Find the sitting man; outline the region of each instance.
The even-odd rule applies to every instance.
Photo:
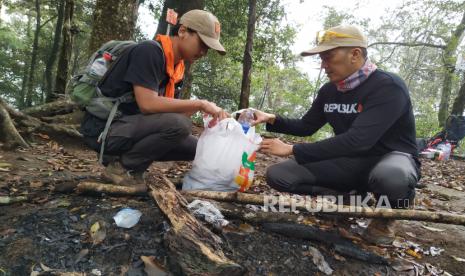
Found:
[[[153,161],[184,160],[193,160],[195,155],[197,140],[191,133],[191,114],[200,111],[221,118],[228,115],[214,104],[205,100],[180,100],[179,88],[184,72],[184,61],[192,62],[206,55],[209,48],[213,49],[224,55],[226,50],[220,43],[220,24],[213,14],[200,10],[192,10],[182,16],[179,23],[173,30],[173,36],[157,35],[156,41],[142,41],[122,55],[104,78],[99,87],[104,96],[118,97],[132,90],[134,94],[136,102],[122,104],[118,107],[122,115],[112,122],[106,138],[103,163],[107,165],[103,177],[116,184],[143,184],[143,173]],[[87,144],[96,151],[100,151],[100,136],[104,129],[106,122],[87,112],[81,126],[81,130]]]
[[[337,26],[317,34],[317,46],[300,54],[304,56],[319,54],[321,61],[321,67],[326,72],[329,82],[322,86],[309,111],[301,119],[290,119],[256,110],[256,124],[265,122],[268,131],[300,136],[310,136],[327,123],[333,128],[335,136],[318,142],[289,145],[277,139],[265,139],[260,147],[263,152],[280,156],[292,156],[295,158],[270,166],[267,170],[266,177],[268,185],[280,191],[302,194],[314,194],[327,188],[341,192],[356,190],[361,193],[372,192],[376,197],[385,196],[393,208],[407,208],[415,197],[415,187],[420,175],[415,136],[415,124],[409,92],[403,80],[391,73],[380,70],[367,58],[367,38],[354,26]],[[372,243],[383,244],[393,242],[395,220],[373,219],[364,234],[365,238]]]

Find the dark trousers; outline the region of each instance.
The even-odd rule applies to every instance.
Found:
[[[392,207],[397,208],[403,207],[409,203],[411,205],[415,195],[415,186],[419,179],[420,172],[413,159],[410,154],[399,152],[392,152],[380,157],[339,158],[300,165],[292,159],[267,167],[266,178],[268,185],[279,191],[300,194],[309,194],[311,195],[323,193],[329,189],[344,193],[353,190],[360,192],[372,192],[378,197],[382,195],[386,195]]]
[[[143,171],[147,169],[153,161],[189,161],[194,160],[197,142],[197,138],[191,135],[192,122],[187,116],[175,113],[160,113],[147,115],[141,114],[124,116],[115,120],[111,125],[107,139],[105,150],[105,155],[114,155],[119,156],[122,164],[126,169],[137,171]]]

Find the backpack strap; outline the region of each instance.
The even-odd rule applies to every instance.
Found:
[[[116,55],[116,60],[111,64],[110,65],[108,69],[102,77],[97,83],[96,85],[99,86],[105,81],[116,66],[120,61],[124,55],[129,54],[133,48],[134,49],[137,45],[137,43],[132,42],[126,42],[120,44],[116,46],[115,47],[111,52],[118,53],[117,57]]]
[[[151,43],[155,45],[160,49],[161,49],[162,52],[163,66],[162,68],[165,70],[166,65],[165,54],[164,50],[161,44],[156,40],[149,40],[150,42]]]
[[[127,103],[134,102],[135,100],[134,95],[132,91],[130,91],[117,98],[115,98],[114,103],[110,112],[104,128],[97,141],[102,144],[101,145],[101,146],[99,154],[99,160],[98,160],[100,164],[103,164],[103,158],[105,147],[105,145],[108,134],[111,124],[116,116],[118,109],[119,105],[122,103]],[[99,94],[101,94],[100,88],[96,88]]]

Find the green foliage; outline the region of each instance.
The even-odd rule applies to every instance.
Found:
[[[444,65],[447,57],[442,49],[425,46],[415,47],[398,47],[390,45],[382,45],[373,49],[375,59],[385,67],[392,68],[405,80],[410,90],[416,114],[418,136],[425,136],[433,134],[438,130],[437,116],[443,83],[444,76],[450,68]],[[464,13],[465,4],[455,1],[408,1],[383,20],[382,33],[372,31],[378,41],[399,41],[441,45],[446,45],[451,35]],[[453,77],[451,85],[458,88],[459,84],[458,75]],[[455,65],[455,53],[449,63]]]
[[[20,22],[21,21],[15,20],[10,24],[0,28],[0,96],[3,96],[9,103],[16,104],[18,100],[18,96],[21,89],[22,77],[22,73],[24,69],[25,63],[23,60],[24,54],[28,49],[28,44],[20,37],[18,37],[16,29],[17,30],[25,25]]]
[[[242,67],[240,62],[233,62],[230,57],[226,56],[224,57],[220,56],[216,53],[210,52],[207,58],[204,59],[195,64],[193,68],[194,80],[192,86],[192,95],[197,98],[210,100],[231,111],[237,106],[240,93]]]
[[[248,12],[247,1],[231,0],[223,1],[213,0],[206,3],[206,9],[215,14],[221,22],[222,34],[221,40],[227,51],[227,56],[220,56],[215,53],[209,53],[207,57],[199,61],[193,68],[194,76],[192,96],[211,100],[231,111],[237,107],[239,99],[242,74],[242,65],[246,36]],[[253,50],[253,64],[251,96],[252,102],[261,92],[263,87],[259,83],[263,83],[268,71],[272,71],[275,76],[281,71],[285,75],[292,71],[294,76],[305,82],[306,78],[294,68],[295,57],[291,53],[290,48],[295,37],[295,29],[292,25],[282,23],[285,18],[285,11],[280,0],[269,1],[259,0],[257,4],[257,19]],[[305,91],[306,87],[300,87],[300,91]],[[282,67],[287,69],[278,69]]]
[[[356,9],[352,10],[339,10],[334,7],[324,5],[323,8],[323,15],[322,13],[323,21],[323,28],[326,29],[340,25],[357,25],[365,30],[369,27],[370,19],[366,18],[362,18],[353,15]]]
[[[36,14],[34,5],[34,1],[16,0],[5,2],[4,7],[8,16],[8,21],[3,21],[0,30],[0,96],[16,107],[22,108],[25,100],[25,96],[23,91],[25,71],[27,71],[30,63],[33,36],[35,27],[35,18]],[[50,1],[41,1],[41,24],[38,49],[38,60],[34,71],[35,77],[32,99],[34,105],[42,104],[45,99],[45,76],[44,74],[46,63],[50,55],[59,55],[51,51],[53,41],[58,10],[57,9],[60,0],[52,0]],[[73,71],[79,67],[79,61],[86,62],[87,58],[81,50],[87,47],[88,39],[91,29],[89,24],[93,10],[94,1],[88,0],[75,0],[75,21],[73,22],[80,31],[75,38],[75,45]],[[56,68],[52,68],[52,72],[56,72]]]
[[[417,137],[423,137],[425,138],[430,137],[440,131],[440,127],[437,121],[437,113],[434,106],[434,99],[430,98],[426,99],[414,103],[415,111],[415,116]]]
[[[337,8],[327,6],[322,7],[326,10],[323,26],[324,29],[328,29],[332,27],[340,25],[350,20],[352,17],[350,14],[343,11],[339,11],[335,9]]]
[[[270,112],[275,112],[286,116],[295,117],[300,117],[307,111],[312,101],[311,95],[315,88],[308,78],[302,73],[295,68],[281,68],[276,65],[271,65],[265,69],[255,72],[252,84],[251,106],[260,109]]]
[[[294,42],[297,30],[286,18],[286,9],[282,0],[257,0],[257,19],[253,50],[253,61],[250,103],[252,107],[292,117],[301,117],[310,107],[317,89],[322,83],[300,72],[296,66],[297,59],[290,50]],[[410,0],[385,12],[380,25],[374,25],[369,19],[354,15],[361,2],[354,5],[353,9],[342,10],[325,5],[321,14],[323,29],[342,24],[354,24],[359,26],[368,34],[369,42],[405,42],[444,45],[462,17],[465,6],[463,1],[448,0],[440,1],[435,0],[417,1]],[[246,38],[248,10],[248,1],[238,0],[206,0],[206,9],[214,13],[221,22],[222,35],[221,39],[227,51],[226,57],[213,52],[193,65],[192,96],[212,101],[230,111],[234,111],[238,105],[242,74],[242,63]],[[402,47],[398,45],[377,45],[369,48],[369,56],[380,68],[399,74],[406,82],[409,88],[415,112],[418,136],[428,137],[440,130],[436,119],[445,70],[443,50],[427,46],[415,47]],[[9,19],[0,23],[0,96],[17,107],[24,105],[24,77],[29,67],[36,12],[33,1],[13,0],[2,3]],[[33,103],[38,105],[44,101],[44,75],[46,60],[53,54],[51,50],[59,0],[41,1],[41,16],[42,26],[39,39],[38,60],[35,72]],[[86,51],[90,34],[95,0],[75,0],[74,24],[80,32],[74,37],[74,46],[72,58],[72,74],[76,73],[78,68],[87,63]],[[148,6],[156,22],[160,16],[164,0],[145,0],[142,4]],[[306,140],[312,141],[332,136],[330,126],[325,126],[316,134]],[[453,98],[460,84],[460,78],[457,74],[452,80]],[[138,28],[134,35],[135,40],[149,39]]]

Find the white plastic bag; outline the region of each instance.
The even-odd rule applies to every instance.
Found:
[[[187,206],[190,211],[198,218],[204,219],[207,222],[219,228],[223,227],[229,224],[229,221],[225,220],[223,215],[218,209],[218,208],[211,203],[207,201],[199,200],[195,200]]]
[[[236,191],[240,189],[243,191],[249,187],[253,180],[255,153],[262,139],[259,135],[255,133],[255,128],[251,126],[246,135],[238,122],[232,118],[228,118],[218,122],[214,122],[211,118],[204,118],[205,129],[201,135],[197,145],[196,154],[193,164],[192,170],[187,173],[183,181],[183,190],[200,190],[223,191]]]
[[[140,218],[142,214],[140,211],[134,209],[128,208],[122,208],[113,218],[115,222],[118,227],[129,228],[133,227],[134,226],[138,223]]]

